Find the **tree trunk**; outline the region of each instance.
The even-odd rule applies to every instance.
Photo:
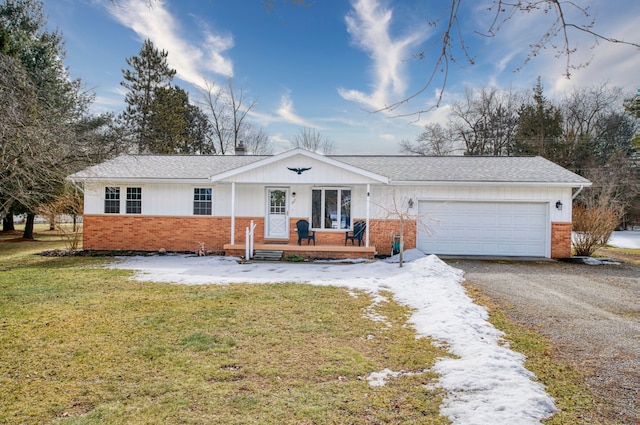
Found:
[[[2,220],[2,231],[4,232],[13,231],[15,230],[13,216],[13,212],[10,211]]]
[[[35,214],[31,213],[27,214],[23,236],[24,239],[34,239],[33,233]]]
[[[400,236],[399,263],[399,267],[403,267],[404,245],[404,218],[401,214],[400,219]]]

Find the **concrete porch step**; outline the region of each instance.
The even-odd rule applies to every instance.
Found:
[[[283,250],[267,250],[257,249],[252,259],[258,261],[281,261],[283,254]]]

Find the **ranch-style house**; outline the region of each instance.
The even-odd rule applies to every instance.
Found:
[[[72,175],[69,179],[84,184],[84,250],[196,251],[203,249],[211,253],[243,256],[246,251],[247,233],[253,222],[254,249],[259,250],[277,250],[310,258],[350,258],[392,254],[402,226],[405,249],[416,248],[424,252],[448,256],[516,256],[562,258],[571,256],[572,199],[589,181],[541,157],[321,155],[298,148],[268,156],[241,155],[207,156],[157,155],[123,155]],[[306,220],[313,239],[304,239],[298,245],[297,222]],[[352,238],[355,222],[364,222],[361,240]]]

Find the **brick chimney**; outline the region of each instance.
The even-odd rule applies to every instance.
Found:
[[[235,155],[241,155],[239,156],[245,155],[246,151],[245,147],[244,146],[243,141],[239,141],[238,145],[235,148]]]

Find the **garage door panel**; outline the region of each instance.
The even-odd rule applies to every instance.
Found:
[[[452,229],[448,234],[449,239],[458,240],[464,241],[467,237],[467,233],[468,231],[464,229]]]
[[[418,249],[428,253],[456,255],[496,255],[545,256],[548,234],[547,216],[548,204],[531,202],[515,203],[487,202],[433,202],[421,201],[418,206],[419,214],[435,219],[426,223],[433,233],[428,236],[425,231],[418,230]]]

